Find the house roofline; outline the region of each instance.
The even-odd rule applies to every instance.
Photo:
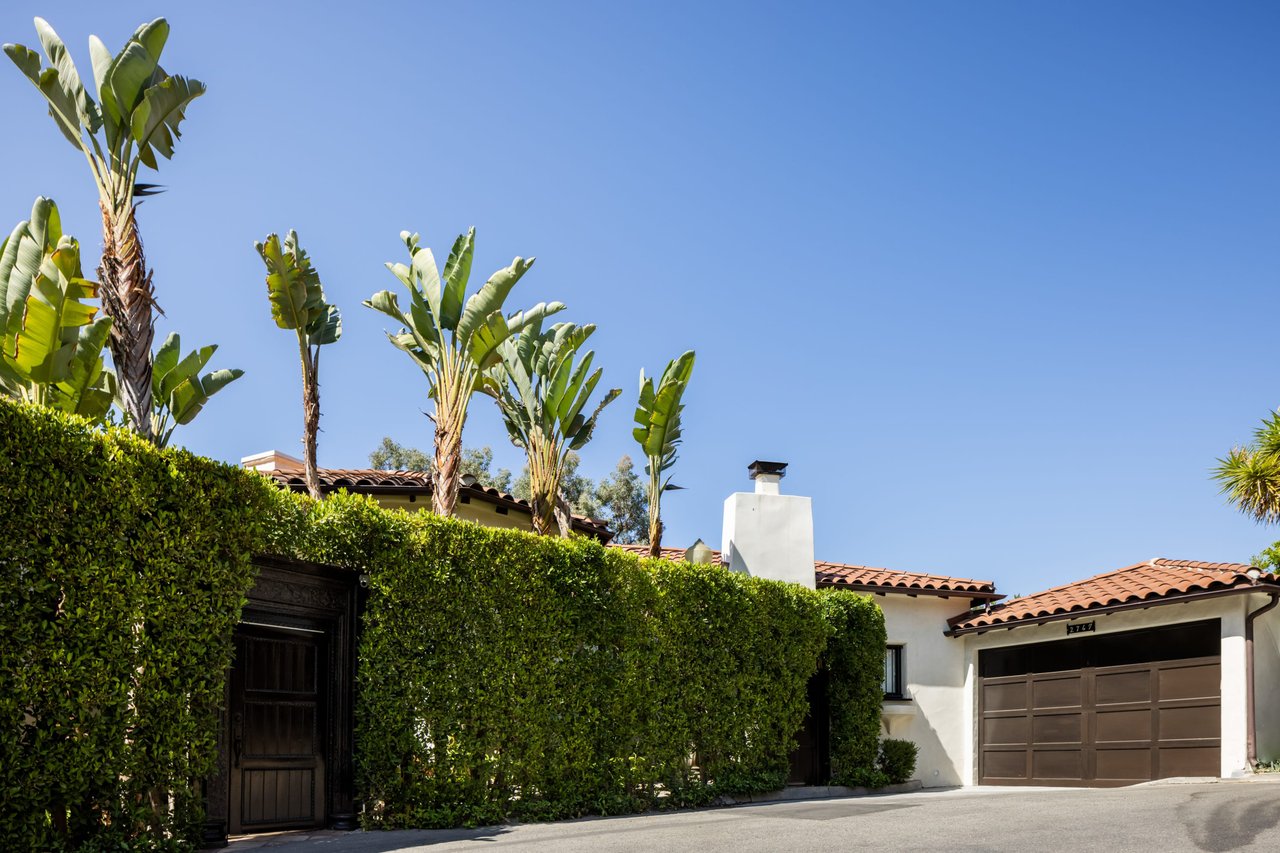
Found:
[[[1239,594],[1280,592],[1280,584],[1272,583],[1240,584],[1213,590],[1205,590],[1126,602],[1020,619],[944,630],[944,635],[954,637],[970,634],[980,634],[1000,630],[1011,630],[1026,625],[1038,625],[1058,621],[1066,621],[1096,615],[1107,615],[1118,612],[1156,607],[1169,604],[1187,603]]]

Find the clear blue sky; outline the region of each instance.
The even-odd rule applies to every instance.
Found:
[[[272,447],[299,452],[299,368],[292,337],[272,326],[254,239],[296,227],[345,316],[345,338],[322,361],[322,466],[361,467],[383,434],[429,448],[424,379],[382,336],[384,321],[359,301],[396,283],[381,263],[401,259],[400,229],[418,230],[439,253],[468,225],[478,226],[477,273],[487,273],[519,254],[539,257],[512,304],[563,299],[570,319],[599,324],[595,343],[609,383],[625,389],[583,456],[596,477],[632,448],[629,422],[637,375],[692,346],[700,355],[686,413],[686,440],[667,510],[668,544],[719,543],[723,497],[749,487],[745,466],[756,457],[791,463],[783,491],[813,496],[819,558],[986,578],[1021,593],[1155,556],[1243,561],[1278,536],[1228,509],[1207,477],[1211,464],[1280,401],[1274,312],[1280,264],[1280,5],[1262,2],[904,3],[101,3],[10,0],[0,12],[0,40],[36,44],[31,15],[47,16],[88,72],[86,37],[97,32],[114,51],[139,22],[164,13],[173,26],[165,67],[206,81],[210,93],[193,106],[177,156],[157,177],[170,191],[143,204],[139,218],[165,319],[189,343],[219,342],[218,364],[247,370],[177,441],[226,461]],[[99,224],[88,169],[44,114],[38,94],[6,61],[0,80],[6,123],[0,205],[7,231],[42,193],[59,201],[66,224],[96,257]],[[476,399],[465,439],[520,467],[490,402]]]

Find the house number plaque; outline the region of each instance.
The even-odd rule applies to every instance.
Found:
[[[1085,623],[1069,624],[1066,627],[1068,635],[1095,631],[1095,621],[1083,622]]]

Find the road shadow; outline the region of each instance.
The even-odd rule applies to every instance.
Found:
[[[1179,816],[1189,836],[1199,849],[1208,853],[1224,853],[1252,844],[1261,833],[1280,825],[1280,801],[1275,790],[1241,792],[1240,797],[1210,806],[1204,800],[1210,796],[1209,792],[1196,793],[1179,809]]]
[[[229,853],[300,853],[315,849],[321,849],[335,853],[390,853],[457,841],[493,841],[511,831],[510,826],[490,826],[468,829],[361,831],[339,831],[333,830],[288,832],[236,838],[223,850]]]

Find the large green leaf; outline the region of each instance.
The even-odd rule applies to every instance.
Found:
[[[51,67],[55,68],[66,99],[75,106],[75,114],[79,124],[90,133],[96,133],[102,122],[98,106],[86,91],[75,65],[65,45],[53,29],[44,19],[37,17],[35,21],[36,30]]]
[[[478,291],[466,300],[465,307],[456,326],[456,338],[464,349],[468,347],[469,338],[488,322],[493,313],[501,314],[505,300],[514,286],[535,262],[534,258],[524,259],[517,256],[508,267],[494,273]]]
[[[461,235],[456,239],[445,266],[444,275],[445,283],[440,306],[440,327],[447,329],[457,328],[463,307],[463,300],[472,265],[475,231],[473,226],[465,235]]]
[[[172,159],[174,142],[181,136],[180,124],[185,117],[186,107],[196,98],[205,93],[206,88],[202,82],[182,77],[168,77],[146,89],[142,102],[133,113],[130,124],[132,135],[138,146],[138,155],[146,165],[153,169],[157,168],[155,152],[167,159]]]
[[[267,269],[266,282],[273,320],[280,329],[305,330],[324,310],[324,298],[318,274],[311,265],[308,256],[298,247],[296,232],[290,231],[283,247],[277,234],[271,234],[262,242],[254,244]]]
[[[652,464],[657,463],[660,470],[666,470],[675,460],[676,446],[680,439],[680,417],[683,406],[681,401],[692,373],[695,355],[693,351],[688,351],[669,363],[657,383],[641,374],[640,399],[633,418],[637,425],[632,434]]]
[[[243,374],[240,369],[217,370],[201,375],[201,371],[216,351],[218,345],[211,345],[197,349],[181,358],[181,336],[175,332],[169,334],[153,356],[153,431],[162,446],[168,443],[176,426],[190,423],[199,413],[213,395]]]

